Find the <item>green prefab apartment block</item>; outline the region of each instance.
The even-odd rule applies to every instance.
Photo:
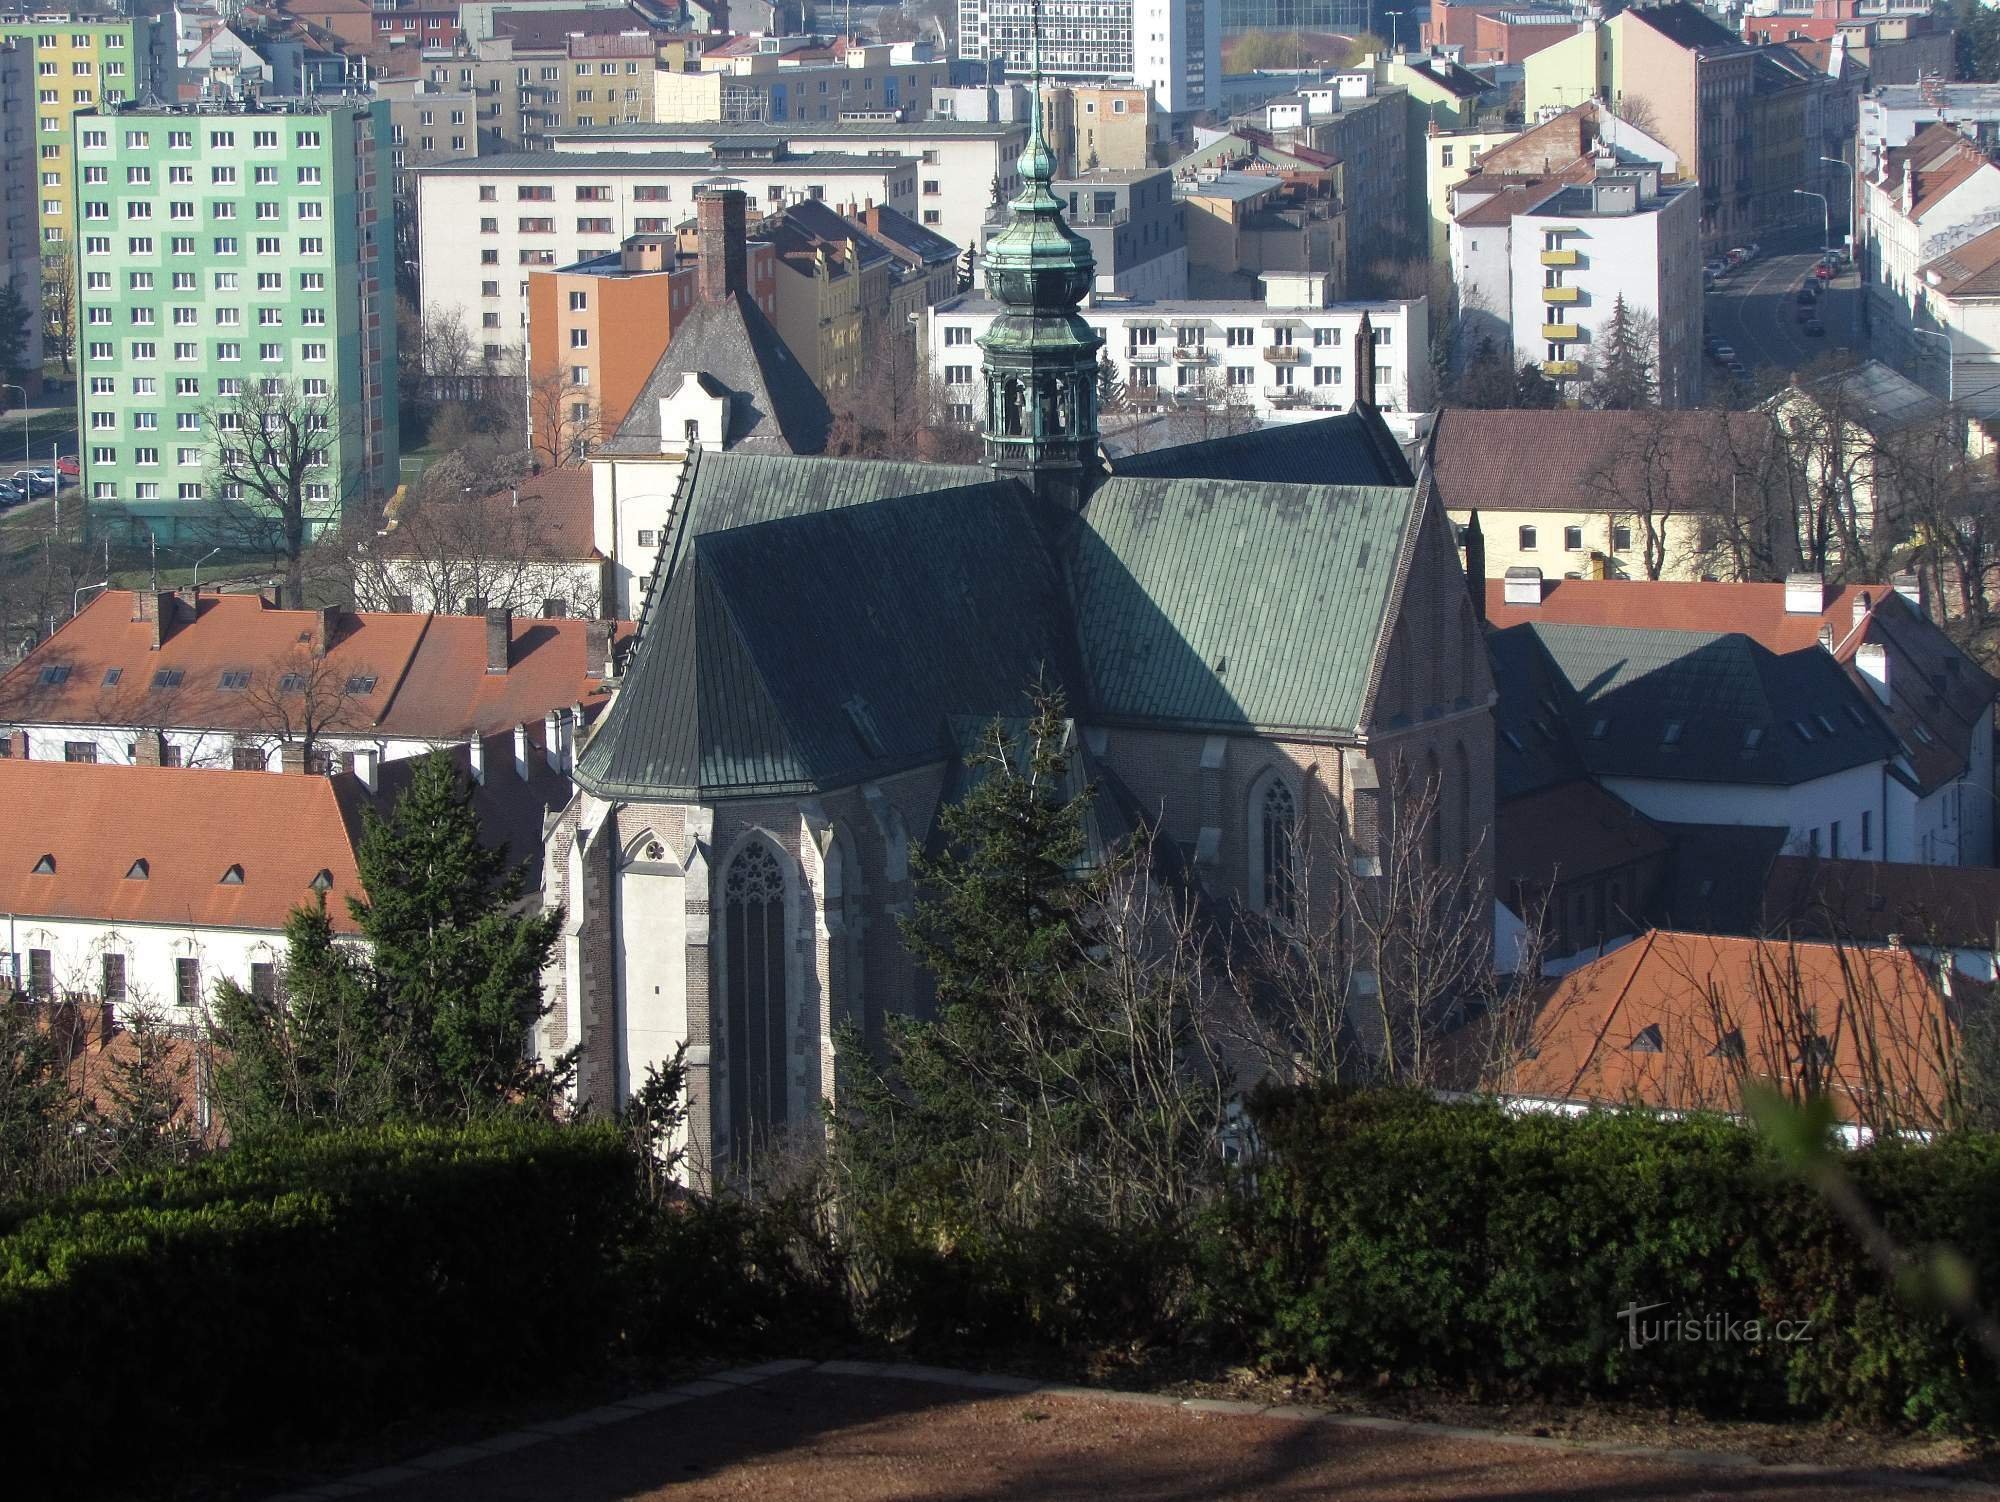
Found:
[[[253,444],[240,419],[260,405],[269,423],[288,410],[309,414],[325,442],[313,446],[302,486],[310,536],[387,497],[396,482],[398,453],[390,127],[386,101],[231,100],[82,112],[74,120],[80,447],[94,535],[161,544],[247,540],[242,522],[270,511],[267,501],[236,479]]]

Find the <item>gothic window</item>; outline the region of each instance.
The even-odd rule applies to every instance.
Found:
[[[724,882],[724,968],[730,1128],[733,1149],[739,1156],[784,1125],[787,1105],[785,1032],[787,1015],[784,874],[771,846],[755,839],[744,846],[730,864]]]
[[[650,862],[660,862],[665,860],[665,850],[663,844],[656,839],[648,842],[644,850],[644,858]]]
[[[1267,915],[1283,920],[1294,916],[1297,883],[1296,858],[1297,812],[1294,795],[1279,775],[1272,773],[1266,779],[1252,809],[1258,858],[1253,874],[1257,884],[1256,903]]]

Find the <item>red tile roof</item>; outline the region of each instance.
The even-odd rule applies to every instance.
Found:
[[[441,532],[451,545],[481,538],[489,556],[567,562],[593,561],[603,558],[594,541],[592,476],[587,468],[564,467],[525,477],[519,483],[470,500],[435,500],[411,508],[381,537],[378,550],[386,557],[422,556]]]
[[[1990,163],[1982,150],[1946,123],[1933,123],[1920,130],[1906,145],[1884,152],[1876,179],[1877,186],[1899,195],[1907,164],[1912,180],[1912,205],[1908,217],[1920,220],[1951,192]]]
[[[1493,1081],[1504,1094],[1540,1100],[1630,1104],[1662,1109],[1740,1110],[1744,1074],[1795,1087],[1800,1083],[1806,1010],[1829,1052],[1822,1078],[1840,1121],[1877,1120],[1879,1104],[1865,1118],[1856,1103],[1879,1090],[1902,1122],[1932,1123],[1943,1108],[1945,1093],[1936,1040],[1952,1038],[1944,1003],[1923,965],[1906,951],[1785,943],[1657,930],[1572,972],[1556,984],[1534,1020],[1528,1056]]]
[[[1787,614],[1784,584],[1622,580],[1544,580],[1540,606],[1508,605],[1504,599],[1504,580],[1486,580],[1488,618],[1497,630],[1534,621],[1640,629],[1740,633],[1781,654],[1818,645],[1821,624],[1833,626],[1837,645],[1853,631],[1852,606],[1857,597],[1867,593],[1876,604],[1894,590],[1888,585],[1857,585],[1826,591],[1821,612]]]
[[[172,622],[157,648],[153,622],[137,618],[146,595],[108,590],[0,679],[0,722],[192,728],[259,734],[273,731],[272,706],[284,673],[307,672],[348,689],[331,732],[443,742],[491,733],[582,703],[587,717],[603,706],[608,694],[585,658],[590,621],[514,619],[507,672],[486,670],[486,623],[482,617],[278,610],[259,596],[202,594],[197,611],[167,595]],[[333,634],[323,656],[316,653],[315,634],[330,620]],[[249,674],[249,687],[223,687],[226,671]]]
[[[2000,296],[2000,228],[1995,228],[1967,240],[1920,269],[1920,279],[1947,297]]]
[[[1653,423],[1662,423],[1678,465],[1671,471],[1678,510],[1704,510],[1711,491],[1708,482],[1732,454],[1748,456],[1759,452],[1771,433],[1770,419],[1761,413],[1692,411],[1484,410],[1453,407],[1440,412],[1431,447],[1432,477],[1447,509],[1605,511],[1608,498],[1618,488],[1620,456],[1636,451]]]
[[[328,909],[336,929],[354,931],[345,900],[362,892],[355,856],[362,791],[352,778],[0,759],[0,807],[7,809],[4,849],[0,851],[0,911],[19,917],[61,918],[207,928],[281,930],[288,913],[311,898],[319,873],[329,872]],[[225,882],[225,874],[240,866],[241,881]],[[54,870],[37,873],[46,856]]]

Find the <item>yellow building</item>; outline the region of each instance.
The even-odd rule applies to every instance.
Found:
[[[152,94],[164,102],[175,98],[176,66],[171,23],[153,18],[42,11],[0,16],[0,36],[33,48],[39,219],[45,252],[71,239],[71,208],[76,191],[71,153],[71,117],[76,111]]]
[[[1519,126],[1489,129],[1469,128],[1437,131],[1426,139],[1426,222],[1432,260],[1445,261],[1449,256],[1449,228],[1453,218],[1451,191],[1475,171],[1486,152],[1509,141],[1521,133]]]

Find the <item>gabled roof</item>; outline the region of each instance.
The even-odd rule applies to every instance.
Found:
[[[961,253],[960,247],[950,240],[884,204],[869,209],[872,227],[870,232],[893,251],[903,252],[905,258],[927,265],[956,262]]]
[[[1185,729],[1347,732],[1362,724],[1379,631],[1396,581],[1396,562],[1415,513],[1407,487],[1290,484],[1113,476],[1093,494],[1072,543],[1068,566],[1092,709],[1105,720],[1164,721]],[[1337,649],[1301,650],[1309,642],[1340,644]]]
[[[1748,50],[1747,44],[1699,7],[1684,0],[1673,0],[1673,3],[1629,7],[1624,13],[1643,23],[1677,45],[1704,55]]]
[[[1665,854],[1671,846],[1668,836],[1634,807],[1585,779],[1557,784],[1498,805],[1493,840],[1497,889],[1504,893],[1518,884],[1533,888],[1573,882],[1613,871]]]
[[[1964,241],[1922,267],[1919,274],[1922,282],[1947,297],[1956,298],[2000,296],[2000,226]]]
[[[587,467],[569,466],[523,477],[515,484],[469,500],[434,500],[410,511],[376,542],[373,551],[386,558],[420,555],[440,533],[469,542],[482,538],[489,547],[509,549],[505,555],[544,561],[591,561],[603,557],[595,546],[591,473]]]
[[[1882,189],[1900,194],[1906,167],[1911,179],[1912,197],[1908,217],[1919,221],[1955,190],[1992,163],[1980,148],[1947,123],[1935,122],[1925,125],[1905,145],[1883,152],[1875,181]]]
[[[0,909],[21,919],[64,918],[191,928],[281,929],[290,911],[313,898],[315,877],[326,870],[328,914],[337,930],[354,931],[345,899],[363,894],[355,856],[364,794],[353,778],[38,761],[0,759],[0,806],[6,807],[7,836],[0,859]],[[240,880],[223,881],[232,868],[240,868]],[[46,855],[53,871],[36,874]]]
[[[581,703],[589,715],[604,704],[603,686],[587,661],[587,621],[514,619],[510,627],[510,666],[504,674],[486,671],[486,621],[480,616],[331,612],[332,635],[322,655],[313,646],[329,617],[321,612],[276,609],[258,595],[200,595],[196,605],[165,596],[170,621],[157,648],[153,622],[139,618],[141,597],[130,591],[105,591],[0,680],[0,723],[202,729],[256,735],[275,734],[274,706],[285,701],[284,674],[309,673],[327,733],[445,742],[511,727]]]
[[[596,451],[608,455],[640,455],[661,453],[659,399],[678,387],[675,378],[688,372],[711,376],[731,392],[727,446],[764,454],[814,454],[823,450],[833,417],[822,394],[774,327],[748,294],[739,292],[717,300],[701,300],[676,328],[669,343],[614,436]]]
[[[1857,766],[1889,762],[1898,747],[1859,690],[1829,654],[1815,650],[1778,656],[1745,636],[1704,631],[1620,629],[1536,622],[1508,631],[1530,635],[1555,673],[1558,690],[1542,713],[1559,719],[1590,775],[1709,783],[1793,786]],[[1501,700],[1516,699],[1531,689],[1518,676],[1499,676]]]
[[[1763,925],[1768,934],[1877,945],[1898,938],[1906,946],[1969,948],[2000,953],[2000,871],[1989,867],[1951,866],[1781,856],[1772,862],[1763,894]]]
[[[1887,1087],[1895,1098],[1869,1104],[1866,1117],[1877,1120],[1885,1109],[1900,1119],[1934,1120],[1946,1101],[1934,1039],[1952,1030],[1945,1004],[1920,962],[1906,951],[1842,949],[1825,943],[1769,944],[1750,939],[1658,930],[1568,974],[1556,985],[1533,1022],[1529,1053],[1495,1084],[1508,1096],[1670,1108],[1740,1111],[1743,1073],[1789,1082],[1802,1079],[1802,1047],[1824,1050],[1818,1068],[1841,1122],[1864,1119],[1856,1104],[1874,1088]],[[1819,1032],[1811,1045],[1799,1035],[1808,1010]]]
[[[849,242],[855,246],[858,263],[863,268],[894,259],[892,253],[863,227],[851,221],[820,200],[805,199],[763,219],[756,236],[773,244],[778,261],[810,272],[815,254],[824,248],[835,271],[844,271],[844,249]]]
[[[1450,510],[1603,511],[1657,428],[1673,509],[1685,512],[1709,510],[1714,495],[1711,480],[1723,456],[1758,454],[1770,439],[1771,421],[1764,413],[1688,411],[1486,410],[1449,407],[1438,414],[1431,445],[1432,470],[1442,502]]]
[[[1113,459],[1113,474],[1131,477],[1166,475],[1189,479],[1237,480],[1302,485],[1329,483],[1336,475],[1342,484],[1408,486],[1416,483],[1409,464],[1378,413],[1371,408],[1358,408],[1348,412],[1299,423],[1259,427],[1242,432]]]
[[[696,536],[647,623],[646,644],[605,726],[584,751],[578,780],[600,795],[684,798],[805,791],[842,786],[948,757],[951,717],[1024,711],[1024,693],[1039,679],[1062,685],[1074,681],[1058,571],[1042,532],[1048,520],[1016,484],[989,479],[976,485],[836,509]]]

